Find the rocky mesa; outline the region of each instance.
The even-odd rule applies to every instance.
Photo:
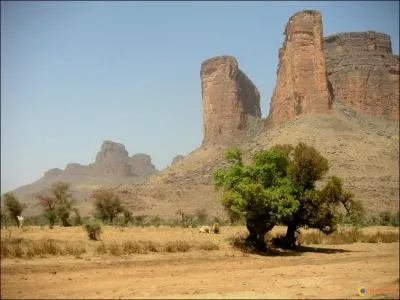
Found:
[[[203,109],[204,125],[204,132],[202,145],[232,145],[241,141],[246,131],[246,124],[250,117],[261,119],[260,100],[260,95],[258,90],[252,82],[239,68],[236,58],[229,56],[218,56],[208,59],[202,63],[200,72],[201,80]]]
[[[334,96],[345,104],[352,107],[362,113],[379,116],[392,120],[399,120],[399,56],[393,54],[390,37],[386,34],[369,31],[367,32],[352,32],[336,34],[325,38],[324,43],[324,51],[326,58],[327,71],[328,79],[331,84]]]

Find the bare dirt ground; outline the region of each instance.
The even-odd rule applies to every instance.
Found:
[[[246,233],[245,227],[222,227],[221,234],[199,234],[196,228],[120,228],[106,227],[102,236],[103,243],[119,242],[126,240],[148,240],[160,242],[175,240],[183,240],[191,243],[209,241],[219,245],[219,250],[209,251],[192,250],[182,253],[155,253],[114,256],[107,254],[95,254],[94,249],[101,242],[88,240],[82,228],[56,228],[52,230],[30,227],[23,231],[12,228],[12,236],[33,239],[49,238],[71,242],[85,241],[86,252],[80,256],[48,256],[44,258],[22,259],[1,259],[1,298],[8,298],[114,298],[253,298],[318,298],[361,298],[358,293],[360,288],[366,288],[366,295],[362,298],[399,298],[399,243],[358,243],[347,245],[313,245],[304,247],[298,252],[287,252],[270,256],[244,253],[234,249],[229,244],[228,239],[236,234]],[[378,230],[391,230],[398,231],[398,228],[382,228],[374,227],[365,229],[370,232]],[[277,227],[275,233],[285,229]],[[2,238],[8,231],[2,230]]]

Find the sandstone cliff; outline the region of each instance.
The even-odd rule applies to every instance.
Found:
[[[331,105],[331,96],[328,89],[328,85],[326,73],[325,59],[323,49],[323,31],[321,13],[314,11],[302,11],[291,17],[285,28],[285,40],[282,47],[279,51],[279,62],[277,74],[277,79],[270,105],[270,110],[269,115],[266,121],[266,125],[275,125],[294,118],[298,115],[302,114],[319,113],[328,113]]]
[[[383,116],[388,119],[395,120],[399,120],[399,56],[393,55],[392,50],[390,37],[386,34],[369,31],[370,32],[352,32],[333,35],[325,38],[324,43],[324,50],[326,57],[328,77],[331,84],[334,95],[345,104],[352,107],[360,112],[374,115]]]
[[[249,116],[257,118],[261,118],[260,103],[260,95],[257,88],[243,72],[239,69],[237,60],[231,56],[219,56],[204,61],[201,66],[201,74],[202,94],[204,121],[204,133],[202,145],[218,144],[223,145],[228,145],[237,143],[245,135],[246,123]]]

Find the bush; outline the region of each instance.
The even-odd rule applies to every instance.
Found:
[[[88,233],[88,237],[92,240],[98,240],[100,239],[100,235],[102,231],[100,222],[93,221],[85,224],[84,227],[87,233]]]
[[[219,246],[216,244],[210,241],[206,242],[205,242],[199,245],[198,248],[201,250],[210,251],[215,250],[219,250]]]
[[[165,246],[165,251],[168,252],[186,252],[190,249],[190,245],[185,241],[169,241]]]

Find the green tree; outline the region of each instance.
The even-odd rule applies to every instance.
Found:
[[[287,175],[287,171],[289,163],[288,157],[280,151],[275,149],[258,151],[253,155],[251,164],[247,165],[243,164],[242,154],[239,148],[231,148],[226,153],[226,158],[229,163],[227,167],[217,170],[214,174],[214,183],[217,189],[222,191],[222,195],[221,202],[230,215],[239,218],[245,218],[249,234],[247,241],[261,250],[265,248],[264,236],[269,231],[283,218],[290,216],[298,207],[298,203],[293,196],[294,191],[290,181]]]
[[[40,205],[44,208],[45,212],[45,217],[49,220],[50,228],[53,228],[57,217],[61,220],[62,226],[70,226],[70,216],[72,208],[72,205],[74,201],[70,192],[70,187],[69,183],[60,181],[52,184],[50,191],[51,195],[39,195],[36,197],[40,200]]]
[[[21,214],[24,208],[24,205],[10,192],[11,193],[6,193],[3,195],[4,199],[4,203],[10,216],[15,222],[18,227],[19,227],[19,223],[18,216],[21,216]]]
[[[280,241],[280,245],[293,249],[296,245],[296,233],[300,228],[305,226],[318,229],[327,234],[329,234],[336,230],[337,224],[343,216],[339,210],[341,206],[345,208],[347,214],[354,219],[361,219],[363,216],[363,209],[361,203],[354,200],[354,195],[349,191],[343,189],[343,185],[341,179],[336,176],[332,176],[321,190],[316,189],[316,182],[322,179],[329,169],[328,162],[316,149],[303,143],[299,143],[296,147],[291,149],[289,145],[281,145],[276,148],[284,148],[289,151],[282,151],[289,160],[288,171],[288,176],[294,188],[294,195],[299,203],[298,209],[291,215],[283,219],[283,223],[287,226],[287,231],[285,237]]]
[[[124,209],[120,200],[119,197],[110,191],[101,190],[97,190],[92,193],[91,198],[93,198],[95,207],[98,215],[103,221],[103,222],[108,221],[112,223],[114,219],[118,214],[123,212]]]
[[[36,196],[39,201],[39,203],[42,207],[44,210],[44,214],[45,218],[49,221],[49,228],[52,229],[54,225],[57,218],[56,211],[56,200],[54,197],[47,195],[42,195],[40,194]]]

